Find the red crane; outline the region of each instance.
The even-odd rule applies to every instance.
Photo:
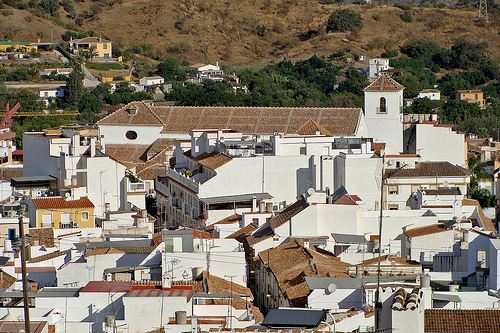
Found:
[[[12,119],[13,115],[19,110],[21,106],[19,102],[15,104],[15,105],[11,110],[10,105],[8,101],[5,106],[4,115],[4,117],[1,123],[1,126],[4,127],[11,127],[13,122]]]

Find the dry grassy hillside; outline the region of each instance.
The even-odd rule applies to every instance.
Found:
[[[394,7],[379,7],[349,6],[354,10],[361,13],[364,23],[363,29],[357,33],[325,34],[325,27],[329,14],[339,6],[333,5],[323,5],[317,0],[124,0],[112,7],[102,6],[93,17],[84,22],[82,29],[106,36],[125,47],[146,43],[153,44],[161,55],[173,54],[190,61],[221,61],[234,64],[257,64],[285,58],[295,59],[308,57],[313,54],[329,54],[334,51],[349,49],[358,54],[377,56],[385,49],[392,49],[405,43],[412,38],[432,39],[447,46],[455,39],[462,36],[470,40],[487,42],[492,53],[498,56],[500,52],[500,35],[498,31],[498,19],[491,18],[488,27],[477,26],[474,22],[476,10],[420,8],[412,9],[414,22],[404,23],[399,16],[404,11]],[[89,0],[77,3],[77,13],[87,10],[95,3]],[[304,35],[309,31],[317,31],[318,35],[306,40]],[[5,30],[6,22],[1,22],[0,29]],[[39,27],[45,30],[49,27]]]
[[[21,41],[36,41],[37,35],[38,32],[42,32],[45,40],[50,41],[52,36],[55,41],[60,40],[62,32],[64,34],[65,29],[48,20],[42,19],[24,10],[10,9],[11,8],[2,10],[3,14],[0,17],[0,37],[6,37],[10,39]]]

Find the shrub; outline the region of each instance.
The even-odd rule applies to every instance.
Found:
[[[379,22],[377,21],[381,21],[382,17],[381,19],[381,15],[377,14],[374,14],[373,16],[372,14],[372,18],[376,21]]]
[[[404,22],[409,23],[413,21],[413,17],[411,11],[407,10],[405,10],[400,16],[400,17]]]
[[[268,29],[264,24],[260,24],[256,26],[254,30],[256,35],[257,34],[259,37],[263,37],[268,34]]]
[[[188,41],[181,40],[174,43],[167,48],[167,51],[174,53],[178,53],[178,54],[186,52],[190,50],[192,46],[191,42],[189,41]]]
[[[332,13],[329,18],[327,23],[326,32],[337,32],[352,31],[360,29],[364,26],[360,14],[357,13],[349,9],[343,9],[341,10],[337,10]]]
[[[395,6],[394,7],[400,8],[401,9],[405,11],[411,10],[412,9],[412,5],[411,4],[401,3],[397,3],[393,5]]]
[[[397,56],[398,56],[399,52],[396,50],[390,50],[383,52],[381,55],[381,57],[386,58],[393,58]]]

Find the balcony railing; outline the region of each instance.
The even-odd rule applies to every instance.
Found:
[[[176,182],[182,185],[192,191],[196,193],[199,193],[199,184],[187,176],[180,173],[172,169],[168,169],[167,172],[166,176]]]
[[[128,185],[128,192],[145,192],[145,183],[141,181],[139,182],[129,182]]]

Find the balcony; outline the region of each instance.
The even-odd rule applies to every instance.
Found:
[[[167,169],[167,172],[166,177],[167,177],[185,187],[191,191],[197,193],[199,193],[199,184],[187,176],[176,171],[172,169]]]
[[[143,181],[135,182],[131,182],[129,181],[127,185],[127,192],[130,193],[136,193],[145,192],[146,190],[145,184]]]

